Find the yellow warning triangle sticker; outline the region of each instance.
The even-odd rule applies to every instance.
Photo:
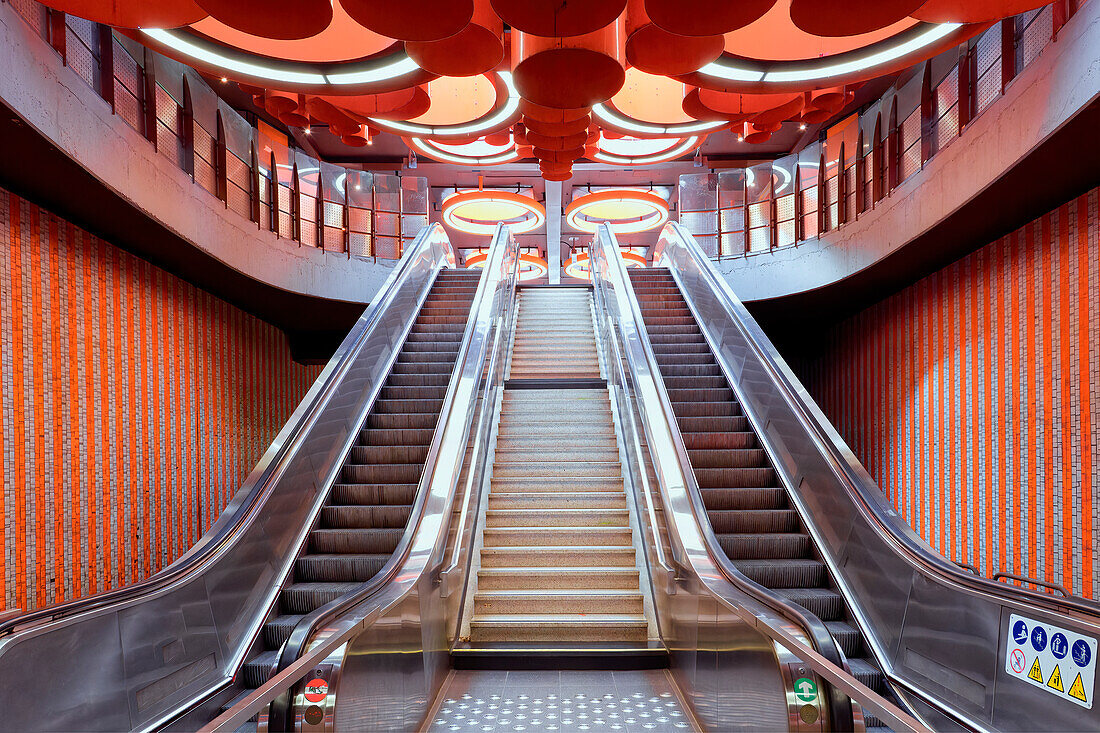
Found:
[[[1064,688],[1061,677],[1059,667],[1057,663],[1047,683],[1047,686],[1060,692],[1064,692]]]
[[[1038,657],[1037,656],[1028,674],[1029,678],[1043,684],[1044,680]]]
[[[1080,672],[1078,673],[1068,693],[1072,697],[1077,699],[1083,702],[1087,702]]]

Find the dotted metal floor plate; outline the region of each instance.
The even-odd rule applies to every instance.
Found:
[[[633,671],[471,671],[455,671],[443,694],[443,700],[429,729],[434,733],[458,731],[519,732],[623,731],[630,733],[656,731],[669,732],[695,729],[674,693],[667,671],[661,670]]]

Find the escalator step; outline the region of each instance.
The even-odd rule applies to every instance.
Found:
[[[422,386],[407,386],[385,385],[380,392],[380,399],[385,401],[398,400],[443,401],[447,389],[446,385]]]
[[[666,373],[668,369],[698,369],[705,368],[704,365],[678,365],[662,368],[663,377],[667,390],[681,392],[685,390],[695,390],[699,389],[714,390],[729,390],[724,376],[718,375],[670,376]]]
[[[824,623],[843,651],[846,657],[850,658],[860,656],[864,651],[863,646],[862,637],[859,631],[848,623],[844,621],[830,621]]]
[[[669,400],[673,403],[726,403],[734,400],[734,394],[732,390],[726,387],[707,389],[691,388],[685,389],[667,388]]]
[[[320,554],[340,554],[344,553],[365,554],[392,553],[396,548],[404,531],[403,527],[371,530],[335,529],[317,529],[310,534],[310,546],[313,553]]]
[[[414,500],[418,484],[412,483],[403,484],[335,484],[330,497],[330,501],[336,504],[347,505],[411,505]]]
[[[285,614],[274,617],[264,624],[264,636],[265,646],[269,649],[278,649],[289,637],[296,625],[305,616],[301,614]]]
[[[450,375],[453,370],[453,362],[444,361],[426,362],[401,362],[395,363],[391,373],[396,374],[446,374]]]
[[[754,448],[758,446],[755,434],[749,431],[740,432],[683,432],[682,435],[685,446],[688,450],[728,450]]]
[[[434,434],[434,430],[426,428],[404,429],[393,428],[395,429],[368,429],[360,432],[360,444],[366,446],[384,446],[388,444],[398,444],[408,446],[429,446]]]
[[[769,588],[805,589],[820,586],[825,580],[824,564],[818,560],[806,559],[752,559],[750,560],[733,560],[734,565],[749,578]]]
[[[732,392],[731,399],[726,401],[694,402],[678,402],[670,397],[673,404],[673,411],[679,417],[732,417],[742,415],[739,405],[732,401]]]
[[[409,414],[424,413],[438,415],[442,407],[443,400],[428,399],[424,400],[410,399],[380,399],[375,401],[373,410],[380,414],[411,413]]]
[[[675,378],[717,377],[722,379],[725,385],[725,379],[722,374],[721,369],[717,363],[709,364],[689,364],[685,365],[675,364],[662,365],[660,369],[664,378],[666,383]]]
[[[422,413],[406,413],[378,414],[372,412],[367,419],[367,425],[368,429],[386,430],[419,429],[434,430],[438,420],[438,414]]]
[[[714,511],[723,510],[739,510],[754,509],[758,510],[773,509],[787,509],[789,506],[785,488],[779,487],[759,488],[749,487],[741,488],[717,488],[709,489],[705,488],[700,491],[704,504],[709,514]]]
[[[410,506],[365,506],[361,505],[343,506],[329,506],[322,507],[321,518],[321,525],[325,528],[354,529],[367,529],[404,528],[412,511]]]
[[[445,389],[449,383],[451,376],[450,374],[393,374],[388,377],[385,384],[386,388],[395,387],[414,387],[423,386],[442,387]]]
[[[445,353],[452,352],[457,355],[461,342],[459,340],[453,341],[442,341],[435,340],[431,341],[425,341],[409,342],[404,345],[402,351],[404,353],[430,352]]]
[[[268,650],[245,662],[241,669],[242,683],[247,687],[254,689],[259,687],[269,679],[278,660],[278,650]]]
[[[453,330],[441,331],[430,333],[411,331],[406,340],[406,346],[418,343],[438,343],[440,346],[454,344],[458,344],[462,341],[463,330],[455,329]]]
[[[713,450],[709,449],[688,449],[690,461],[693,468],[761,468],[771,466],[766,451],[760,448],[740,448],[736,449]]]
[[[284,588],[281,598],[282,609],[291,614],[307,614],[340,597],[355,590],[362,583],[352,582],[322,582],[300,583],[296,582]]]
[[[303,555],[297,559],[295,569],[295,580],[299,582],[365,582],[378,573],[389,559],[391,555],[387,553],[373,553],[375,554]]]
[[[852,675],[862,683],[873,690],[881,694],[884,690],[884,676],[877,666],[868,660],[863,658],[848,658],[848,662]]]
[[[368,484],[391,483],[401,484],[418,483],[422,468],[422,464],[390,464],[374,465],[346,464],[342,470],[344,483],[361,483]]]
[[[778,486],[778,480],[774,469],[770,468],[698,468],[694,470],[699,487],[714,488],[744,486],[761,487]]]
[[[716,534],[794,533],[800,531],[800,526],[797,512],[791,509],[749,509],[745,510],[716,510],[707,512],[713,529]]]
[[[751,428],[748,419],[742,415],[710,416],[706,415],[698,416],[684,416],[674,408],[680,430],[684,433],[723,432],[721,433],[749,432]]]
[[[844,614],[844,606],[842,598],[837,592],[824,588],[792,588],[788,589],[779,589],[777,592],[792,602],[800,605],[816,615],[824,621],[830,621],[842,618]]]
[[[429,448],[427,445],[419,446],[392,444],[388,445],[381,444],[377,445],[357,446],[351,449],[350,460],[355,463],[366,464],[384,463],[423,464],[427,457]]]
[[[747,534],[716,534],[719,544],[731,560],[758,558],[782,558],[791,559],[804,557],[810,550],[809,536],[799,533],[765,533],[761,534],[749,533]]]

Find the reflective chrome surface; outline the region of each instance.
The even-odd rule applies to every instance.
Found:
[[[339,674],[333,676],[329,693],[335,703],[335,729],[414,729],[420,724],[446,675],[468,562],[482,469],[488,459],[490,434],[499,391],[503,386],[518,271],[518,244],[503,225],[495,235],[427,460],[409,522],[397,551],[378,576],[356,592],[333,603],[317,632],[302,647],[308,650],[204,730],[232,731],[327,660],[339,663]],[[296,725],[301,725],[302,709],[295,709]]]
[[[853,611],[878,660],[903,699],[933,727],[1011,730],[1100,730],[1100,705],[1089,710],[1002,674],[1009,613],[1016,612],[1095,637],[1100,635],[1100,605],[1080,599],[1054,597],[975,577],[942,558],[904,523],[887,503],[885,497],[817,407],[742,304],[683,227],[671,223],[664,228],[653,254],[655,265],[670,268],[698,322]]]
[[[230,681],[244,657],[292,564],[330,485],[375,398],[440,267],[455,265],[454,253],[441,226],[423,229],[381,290],[378,298],[363,314],[217,522],[195,547],[171,566],[141,584],[21,617],[0,627],[0,699],[4,706],[4,728],[12,730],[126,730],[154,728]],[[28,676],[36,681],[33,705],[24,690]]]

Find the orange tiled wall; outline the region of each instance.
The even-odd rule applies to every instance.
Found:
[[[7,608],[31,609],[98,592],[143,579],[180,556],[205,532],[253,466],[320,370],[293,363],[283,334],[273,327],[0,188],[0,441],[0,521],[4,534],[0,592]]]
[[[831,333],[827,349],[803,366],[807,387],[904,518],[946,557],[978,567],[987,577],[1001,569],[1061,584],[1078,595],[1098,597],[1097,531],[1100,507],[1100,256],[1098,190],[1094,189],[1004,238],[990,244],[844,322]]]

